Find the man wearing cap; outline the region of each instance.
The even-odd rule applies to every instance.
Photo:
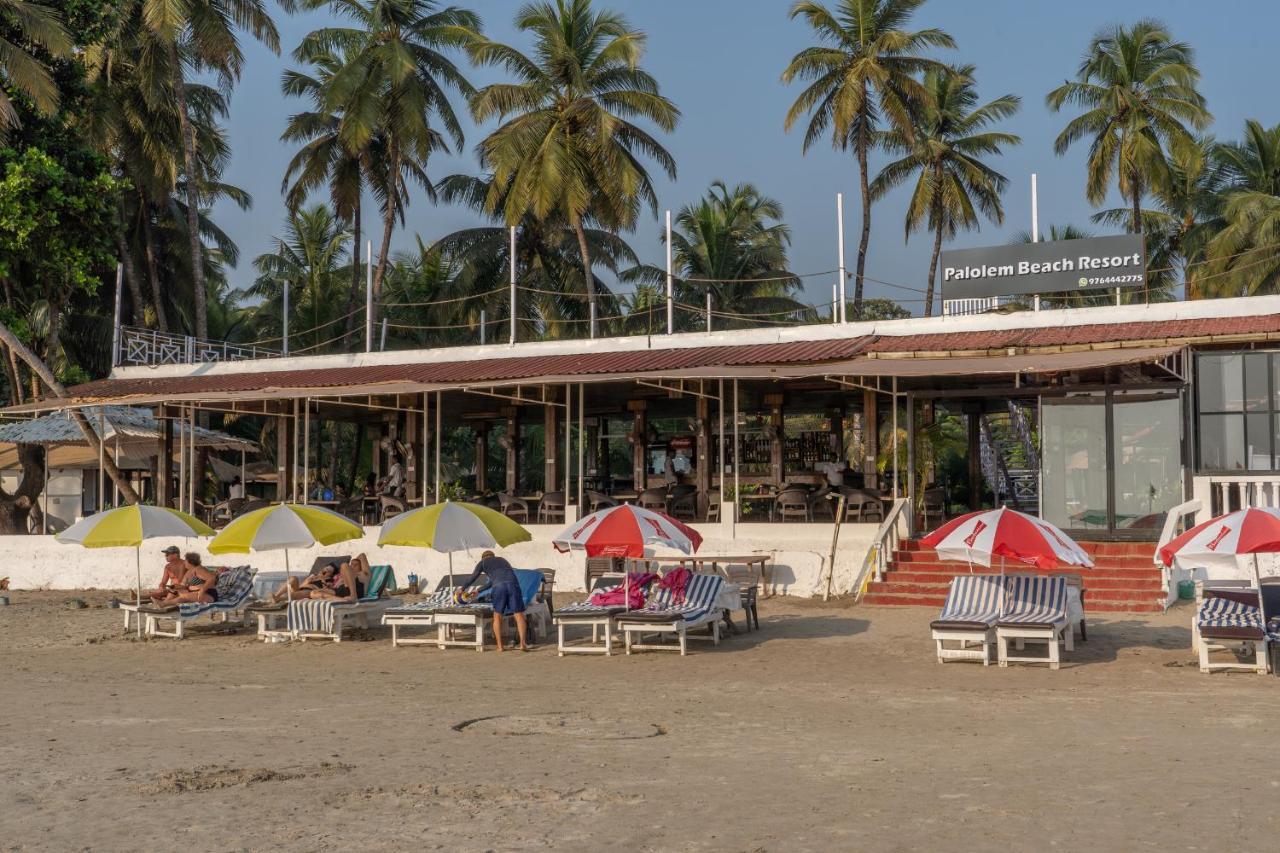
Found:
[[[165,563],[161,580],[157,589],[146,594],[152,599],[162,599],[170,595],[179,587],[187,571],[188,567],[182,557],[180,549],[176,546],[171,545],[164,549]]]
[[[483,574],[489,578],[493,611],[493,632],[498,652],[503,652],[502,621],[505,616],[513,616],[517,627],[520,651],[528,651],[524,599],[514,570],[508,561],[487,550],[469,578],[460,587],[465,592]]]

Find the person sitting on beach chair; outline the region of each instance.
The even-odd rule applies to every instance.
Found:
[[[297,600],[320,596],[315,594],[325,590],[331,590],[335,581],[340,576],[342,563],[336,561],[317,567],[303,579],[292,577],[278,587],[271,595],[270,602],[277,603],[289,600]]]
[[[341,565],[333,578],[330,586],[313,590],[308,597],[315,599],[327,599],[353,602],[363,597],[372,575],[371,566],[365,554],[360,554],[350,561]]]
[[[516,624],[520,651],[528,651],[525,611],[526,606],[518,579],[511,564],[505,559],[495,556],[494,552],[486,550],[470,577],[461,584],[460,591],[463,595],[482,573],[488,577],[491,593],[491,603],[493,610],[493,630],[497,651],[503,652],[502,619],[507,616],[513,616]]]
[[[159,607],[176,607],[187,602],[213,603],[219,599],[216,587],[217,572],[203,567],[200,555],[195,552],[187,552],[184,562],[186,570],[178,586],[165,596],[152,598],[153,602]]]
[[[144,596],[154,601],[166,598],[180,590],[182,581],[189,570],[181,555],[180,549],[176,546],[170,545],[162,551],[165,557],[165,562],[161,579],[157,587]]]

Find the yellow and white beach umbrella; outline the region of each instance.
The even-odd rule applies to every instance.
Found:
[[[419,508],[400,514],[383,524],[378,542],[380,546],[386,545],[431,548],[449,555],[449,578],[453,577],[452,552],[459,550],[501,547],[532,539],[531,534],[522,526],[504,514],[490,508],[473,503],[447,501]]]
[[[175,509],[137,504],[106,510],[80,520],[55,537],[57,542],[80,545],[87,548],[136,547],[136,561],[137,603],[141,604],[140,548],[143,541],[147,539],[170,537],[190,538],[212,535],[214,530],[193,516]],[[138,620],[139,637],[141,633],[141,620]]]
[[[288,548],[308,548],[318,544],[325,545],[361,538],[365,533],[360,526],[345,516],[323,507],[293,504],[278,504],[249,512],[232,520],[209,544],[208,550],[215,554],[276,550],[284,550],[286,579],[289,575]]]

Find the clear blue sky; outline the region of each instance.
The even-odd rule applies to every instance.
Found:
[[[845,192],[848,265],[852,270],[860,224],[856,168],[852,158],[823,144],[801,154],[801,131],[783,132],[783,118],[799,87],[785,87],[778,78],[792,55],[811,41],[805,25],[788,20],[786,0],[613,0],[611,5],[649,35],[645,66],[684,113],[678,128],[664,140],[680,167],[677,181],[658,181],[659,202],[673,211],[699,197],[711,181],[750,182],[781,201],[793,232],[792,269],[800,274],[828,270],[836,266],[835,193]],[[1009,93],[1022,97],[1022,111],[1004,126],[1024,140],[993,165],[1009,178],[1004,226],[985,224],[980,232],[960,235],[954,248],[1001,243],[1030,226],[1029,174],[1039,173],[1040,227],[1069,223],[1086,226],[1092,210],[1083,197],[1085,147],[1079,146],[1063,157],[1054,156],[1051,143],[1068,118],[1044,107],[1044,94],[1073,74],[1090,36],[1104,24],[1157,16],[1195,48],[1217,137],[1237,138],[1247,117],[1270,125],[1280,121],[1272,80],[1280,4],[1270,0],[1206,3],[1201,0],[1076,0],[1070,3],[1017,0],[933,0],[922,8],[914,25],[941,27],[954,36],[959,49],[937,53],[943,60],[975,64],[983,100]],[[279,94],[280,74],[291,62],[288,54],[307,31],[326,22],[322,13],[291,17],[275,10],[283,47],[280,58],[248,42],[245,74],[232,99],[229,129],[234,155],[226,179],[252,192],[254,207],[245,213],[226,203],[216,210],[217,220],[242,247],[241,265],[229,273],[234,285],[245,286],[253,279],[252,258],[271,249],[285,213],[278,186],[292,151],[278,140],[289,115],[301,106]],[[906,189],[874,206],[868,276],[923,288],[931,245],[925,234],[902,239]],[[477,221],[473,213],[457,207],[433,206],[420,192],[411,200],[407,228],[397,234],[392,247],[410,245],[415,231],[429,241]],[[528,48],[510,22],[523,0],[456,1],[479,11],[490,36]],[[440,157],[431,166],[432,177],[478,170],[470,151],[485,131],[467,124],[466,148],[460,156]],[[646,218],[629,240],[642,258],[661,265],[660,222]],[[806,279],[808,299],[822,303],[829,299],[832,278]],[[474,69],[470,78],[477,86],[500,78],[497,70]],[[869,283],[870,296],[915,296]]]

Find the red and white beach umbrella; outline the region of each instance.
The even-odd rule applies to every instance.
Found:
[[[552,542],[558,551],[584,550],[588,556],[625,557],[643,557],[646,546],[662,545],[688,554],[696,552],[703,538],[693,529],[668,515],[628,504],[622,504],[589,514],[564,530]]]
[[[1251,507],[1214,518],[1192,528],[1172,540],[1159,550],[1159,555],[1165,566],[1172,566],[1175,559],[1193,560],[1244,554],[1256,555],[1253,561],[1255,581],[1260,581],[1256,554],[1280,552],[1280,508],[1266,507]]]
[[[922,543],[933,548],[945,559],[959,560],[990,567],[993,555],[1048,570],[1060,566],[1092,567],[1092,561],[1086,552],[1062,530],[1047,521],[1006,508],[969,513],[948,522],[923,538]]]

